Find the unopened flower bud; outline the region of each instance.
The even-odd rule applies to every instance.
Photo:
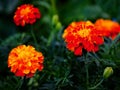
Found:
[[[52,20],[52,22],[54,25],[57,24],[59,20],[59,16],[56,14],[57,15],[53,15]]]
[[[107,79],[109,76],[113,74],[113,70],[112,67],[107,67],[104,69],[103,78]]]
[[[56,30],[62,29],[61,28],[62,26],[60,22],[59,21],[56,25]]]

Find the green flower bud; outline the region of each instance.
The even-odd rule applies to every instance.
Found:
[[[107,79],[109,76],[113,74],[113,70],[112,67],[107,67],[104,69],[103,78]]]
[[[57,30],[61,29],[62,26],[60,22],[59,21],[56,25],[55,29],[56,27],[56,31]]]
[[[59,20],[59,16],[56,14],[57,15],[53,15],[52,20],[52,22],[54,25],[57,24]]]
[[[33,85],[36,87],[39,85],[38,82],[35,82]]]

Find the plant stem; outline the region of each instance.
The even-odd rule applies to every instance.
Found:
[[[95,89],[104,81],[104,77],[102,80],[101,78],[101,81],[94,86],[88,89]]]
[[[51,43],[55,35],[54,36],[55,32],[53,29],[50,34],[48,40],[47,45],[48,47]]]
[[[52,12],[52,14],[56,14],[57,13],[56,8],[56,1],[55,0],[51,0]]]
[[[50,34],[48,38],[47,46],[49,46],[51,43],[55,35],[55,31],[56,31],[52,24],[51,25],[51,29]],[[51,10],[52,10],[51,14],[53,15],[57,13],[56,6],[56,0],[50,0],[51,4]]]
[[[85,67],[86,79],[86,90],[88,90],[89,84],[89,77],[88,64],[88,59],[87,58],[88,54],[87,52],[84,56],[83,54]]]
[[[31,34],[34,40],[36,48],[38,49],[38,45],[37,40],[33,31],[33,27],[31,25]]]
[[[86,82],[87,88],[88,90],[89,80],[89,76],[88,69],[88,65],[87,64],[85,65],[86,71]]]
[[[85,60],[85,65],[86,77],[86,86],[87,90],[88,90],[89,82],[89,78],[88,65],[86,58]]]
[[[25,78],[26,77],[22,77],[19,83],[19,85],[18,90],[21,90],[21,88],[24,82]]]

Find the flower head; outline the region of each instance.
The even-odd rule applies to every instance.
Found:
[[[94,24],[89,21],[83,22],[85,21],[81,21],[79,22],[72,22],[65,30],[63,34],[63,37],[66,43],[67,48],[72,51],[73,51],[75,55],[82,55],[82,50],[84,49],[89,52],[94,52],[98,51],[99,47],[99,45],[101,45],[102,44],[104,40],[103,39],[100,35],[100,32],[96,30],[96,27],[95,29]]]
[[[24,25],[26,24],[31,24],[35,23],[36,19],[38,19],[42,16],[41,15],[38,8],[35,8],[33,5],[29,4],[26,4],[22,5],[19,7],[17,9],[14,16],[14,21],[16,25],[26,26]]]
[[[99,30],[103,33],[100,33],[104,36],[109,37],[113,39],[118,35],[119,32],[120,34],[120,27],[119,23],[116,22],[111,20],[98,19],[95,23],[95,25],[97,28]]]
[[[37,70],[41,71],[43,69],[43,65],[44,57],[41,52],[36,51],[35,48],[29,45],[28,46],[22,45],[21,45],[17,47],[12,49],[10,53],[9,52],[8,63],[8,67],[11,67],[11,72],[15,73],[16,76],[21,76],[21,77],[23,76],[32,77]]]

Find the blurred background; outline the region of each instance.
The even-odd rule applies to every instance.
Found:
[[[102,18],[111,19],[119,22],[120,20],[120,1],[118,0],[69,0],[56,0],[56,6],[58,15],[59,13],[60,21],[61,21],[63,25],[67,25],[71,22],[73,21],[86,20],[91,20],[93,21],[99,18]],[[47,19],[49,16],[49,11],[47,9],[49,8],[50,10],[49,3],[50,5],[50,0],[26,0],[28,1],[22,0],[0,0],[0,35],[1,39],[3,39],[14,33],[16,33],[16,27],[13,21],[13,19],[14,13],[17,7],[22,4],[27,3],[34,3],[34,5],[39,6],[42,14],[42,18],[46,17]],[[35,3],[39,1],[41,1],[43,3],[40,3],[37,4]],[[44,3],[42,1],[48,2],[46,3],[48,4]],[[48,17],[47,16],[48,14]]]

